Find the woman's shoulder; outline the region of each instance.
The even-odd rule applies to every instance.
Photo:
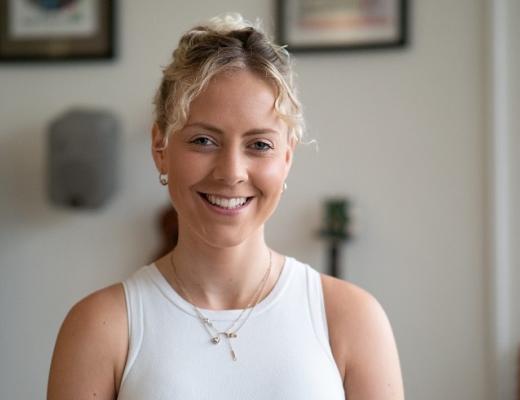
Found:
[[[93,340],[103,341],[107,349],[113,360],[114,366],[114,375],[117,382],[122,374],[126,360],[129,339],[128,334],[128,322],[126,302],[124,290],[122,282],[114,284],[100,289],[88,295],[73,306],[70,313],[75,313],[77,318],[83,322],[86,328],[90,330]],[[119,382],[116,383],[116,387],[119,388]]]
[[[67,316],[69,319],[78,318],[88,325],[93,324],[93,328],[99,325],[104,326],[109,324],[113,327],[122,323],[126,323],[126,309],[124,289],[122,283],[117,283],[92,292],[73,305]],[[106,332],[112,332],[107,329]]]
[[[351,282],[344,280],[322,273],[320,275],[325,299],[333,309],[343,313],[347,311],[352,312],[359,311],[359,307],[380,307],[380,305],[376,298],[369,292],[361,287]]]
[[[93,292],[81,299],[72,306],[63,323],[73,327],[80,325],[90,333],[109,336],[115,334],[120,326],[127,323],[125,295],[122,283],[116,283]]]
[[[380,387],[374,388],[379,394],[391,390],[393,394],[402,392],[402,385],[399,361],[394,337],[391,326],[385,311],[376,297],[366,290],[350,282],[322,274],[321,275],[330,344],[341,374],[345,381],[345,388],[350,385],[349,392],[365,393],[366,387],[362,381],[388,383],[388,387]],[[356,373],[352,374],[355,369]]]
[[[364,289],[350,282],[324,274],[320,274],[321,278],[330,342],[340,367],[344,372],[344,367],[352,353],[352,348],[355,341],[354,335],[359,332],[360,324],[366,324],[367,310],[372,314],[379,304],[373,295]]]
[[[389,323],[385,312],[382,306],[375,296],[368,291],[353,283],[324,274],[321,274],[321,278],[327,319],[331,335],[331,339],[337,339],[341,340],[341,346],[348,353],[352,355],[359,347],[359,341],[364,340],[369,336],[374,337],[374,332],[381,331],[387,332]],[[342,340],[341,338],[349,337],[349,340]]]
[[[126,359],[128,344],[128,330],[125,297],[122,285],[118,283],[94,292],[83,298],[71,307],[64,320],[59,331],[54,351],[49,380],[49,393],[58,392],[62,395],[67,394],[71,398],[80,393],[83,388],[77,382],[83,382],[87,383],[98,389],[97,398],[112,398],[109,392],[118,387]],[[55,398],[66,398],[64,397],[50,397]]]

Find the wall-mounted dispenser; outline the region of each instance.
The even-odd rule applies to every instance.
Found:
[[[48,190],[50,199],[52,203],[59,206],[83,209],[96,209],[104,206],[115,192],[117,185],[120,126],[119,122],[113,114],[105,110],[87,109],[72,109],[52,121],[48,130],[48,150],[47,154],[48,178]]]

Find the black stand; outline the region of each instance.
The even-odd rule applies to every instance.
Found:
[[[349,216],[350,202],[346,199],[330,199],[325,202],[325,215],[324,228],[320,230],[319,235],[327,242],[328,248],[328,272],[331,276],[339,278],[340,266],[341,245],[351,238],[350,237],[348,226],[350,220]]]
[[[337,240],[332,240],[329,242],[328,263],[328,272],[331,276],[339,278],[340,267],[341,253],[341,242]]]

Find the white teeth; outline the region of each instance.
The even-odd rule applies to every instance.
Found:
[[[223,208],[230,209],[238,208],[246,203],[247,199],[246,197],[228,198],[222,198],[211,194],[207,194],[206,197],[211,204],[216,205]]]

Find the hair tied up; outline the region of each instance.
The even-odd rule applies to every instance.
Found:
[[[181,129],[188,119],[190,103],[203,91],[213,77],[221,72],[239,69],[248,69],[274,84],[277,90],[275,109],[279,116],[288,126],[290,135],[301,142],[304,129],[304,123],[301,106],[294,86],[291,60],[285,46],[280,46],[272,42],[261,29],[259,20],[254,24],[245,20],[239,13],[227,13],[212,18],[186,32],[181,38],[169,64],[163,70],[163,76],[154,99],[156,122],[162,134],[167,136]]]

